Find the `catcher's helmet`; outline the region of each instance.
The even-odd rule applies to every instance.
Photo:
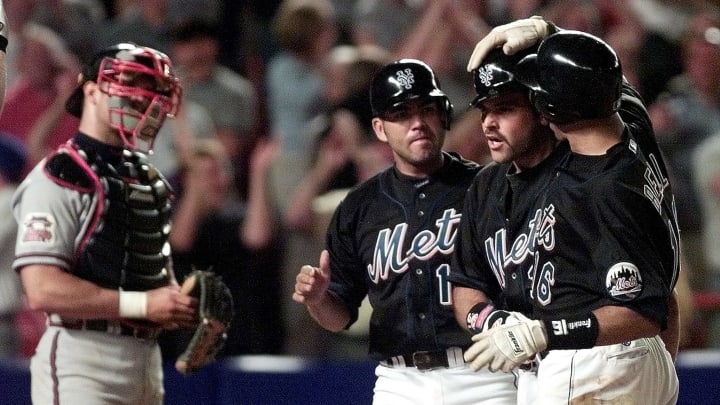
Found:
[[[496,48],[489,52],[484,60],[482,65],[472,71],[474,83],[474,87],[477,95],[472,101],[470,105],[477,108],[485,100],[506,93],[518,91],[524,91],[529,93],[528,87],[517,81],[514,73],[517,65],[524,57],[537,51],[537,46],[533,46],[511,55],[506,55],[501,48]]]
[[[450,128],[453,107],[448,97],[440,88],[438,80],[434,72],[428,65],[421,61],[413,59],[401,59],[385,66],[374,76],[370,90],[370,102],[373,116],[378,117],[390,110],[410,100],[432,98],[437,98],[443,113],[443,121],[446,129]]]
[[[172,64],[167,55],[154,49],[130,43],[120,43],[97,52],[88,64],[83,67],[80,78],[80,84],[66,101],[66,110],[74,116],[81,117],[84,97],[83,86],[88,80],[98,83],[100,90],[109,96],[110,125],[117,130],[125,145],[129,149],[147,152],[152,149],[154,139],[166,116],[173,116],[179,107],[182,91],[179,80],[174,74]]]
[[[515,75],[516,79],[531,88],[531,98],[534,105],[549,121],[560,124],[585,119],[609,117],[619,109],[623,76],[620,60],[612,48],[602,40],[592,35],[578,31],[567,30],[556,33],[546,38],[540,45],[536,54],[525,57],[519,64]]]

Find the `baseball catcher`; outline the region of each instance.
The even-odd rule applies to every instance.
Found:
[[[176,370],[185,375],[191,374],[214,361],[216,355],[222,348],[227,338],[226,332],[234,315],[232,296],[228,287],[217,274],[210,271],[195,270],[186,278],[181,287],[182,293],[198,298],[198,314],[199,322],[191,339],[185,350],[176,361]]]

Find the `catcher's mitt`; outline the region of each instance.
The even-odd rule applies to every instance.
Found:
[[[187,347],[177,360],[175,366],[180,373],[188,375],[196,371],[214,361],[216,355],[222,348],[227,338],[226,332],[234,315],[233,299],[229,289],[219,276],[212,272],[196,270],[191,273],[182,284],[181,291],[198,299],[198,311],[199,323]]]

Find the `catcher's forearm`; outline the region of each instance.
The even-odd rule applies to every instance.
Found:
[[[57,314],[61,316],[88,319],[109,319],[116,318],[119,313],[119,307],[118,290],[114,289],[103,288],[95,284],[71,274],[56,266],[41,264],[30,264],[19,270],[27,301],[28,306],[33,310]]]

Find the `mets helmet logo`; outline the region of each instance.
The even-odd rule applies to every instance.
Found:
[[[396,72],[397,81],[406,89],[411,89],[414,82],[414,76],[410,68],[405,68],[407,69],[401,70]]]
[[[642,291],[643,287],[642,278],[639,269],[634,264],[627,262],[620,262],[613,265],[608,271],[606,275],[606,289],[612,298],[621,301],[629,301],[638,297]]]
[[[490,87],[492,83],[493,77],[492,70],[484,66],[480,68],[479,69],[477,75],[478,78],[481,82],[483,84],[487,87]]]

